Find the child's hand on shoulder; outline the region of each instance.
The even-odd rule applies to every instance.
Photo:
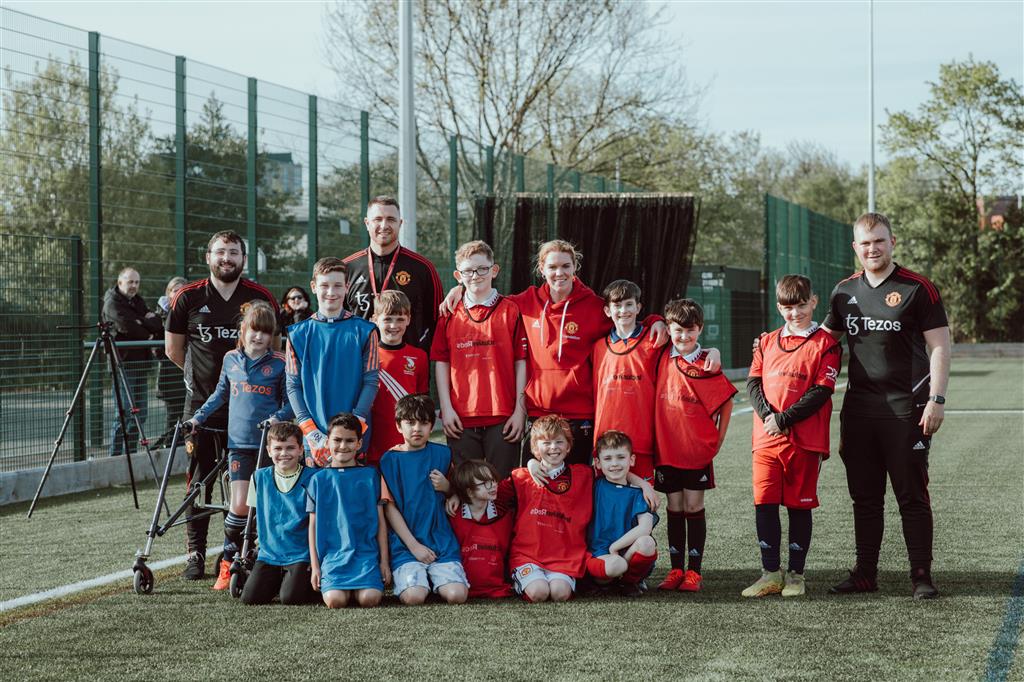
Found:
[[[534,482],[539,487],[545,487],[549,481],[547,468],[541,460],[534,459],[530,459],[526,466]]]
[[[453,517],[457,514],[461,503],[457,495],[452,495],[445,501],[445,509],[448,516]]]

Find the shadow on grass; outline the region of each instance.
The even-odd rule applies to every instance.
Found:
[[[995,370],[961,370],[951,369],[950,376],[957,377],[981,377],[990,375],[995,373]]]

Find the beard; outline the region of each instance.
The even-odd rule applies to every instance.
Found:
[[[211,264],[210,267],[211,276],[223,283],[231,283],[236,281],[242,275],[242,267],[232,264],[215,265]]]

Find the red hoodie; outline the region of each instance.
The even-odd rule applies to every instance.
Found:
[[[523,292],[508,297],[519,306],[528,341],[529,355],[529,378],[526,389],[526,402],[529,416],[536,417],[554,413],[568,419],[595,419],[591,354],[593,343],[610,332],[614,324],[603,312],[605,301],[576,277],[570,296],[558,303],[552,303],[548,284],[530,287]],[[650,316],[643,322],[648,325],[663,319],[659,316]]]

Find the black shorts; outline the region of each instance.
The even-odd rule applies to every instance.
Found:
[[[713,464],[709,463],[705,468],[697,470],[691,469],[682,469],[670,466],[656,466],[654,487],[657,491],[665,493],[674,493],[684,490],[707,490],[715,488]]]

